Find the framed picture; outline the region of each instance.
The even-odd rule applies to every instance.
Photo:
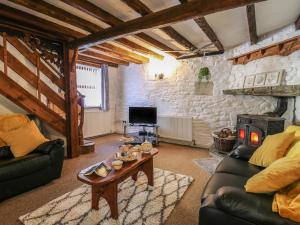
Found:
[[[266,75],[265,86],[280,86],[282,81],[282,77],[283,71],[281,70],[282,71],[278,71],[268,72]]]
[[[244,80],[244,84],[243,87],[245,88],[249,88],[253,87],[255,79],[255,75],[249,75],[245,76]]]
[[[265,85],[266,75],[268,74],[264,73],[260,73],[262,74],[257,74],[255,75],[254,86],[257,87],[261,87]]]

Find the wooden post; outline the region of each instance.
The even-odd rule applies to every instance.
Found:
[[[4,31],[3,36],[3,55],[4,69],[4,73],[7,77],[8,73],[7,64],[7,35]]]
[[[69,48],[65,46],[64,48],[65,52],[65,65],[64,69],[65,81],[65,93],[66,111],[67,133],[66,131],[67,143],[67,158],[71,158],[79,156],[79,152],[78,129],[78,104],[77,93],[76,70],[76,62],[78,54],[78,50]]]
[[[37,91],[38,99],[41,100],[41,89],[40,85],[41,87],[40,82],[40,58],[39,54],[37,50],[35,50],[36,60],[36,64],[37,80]]]

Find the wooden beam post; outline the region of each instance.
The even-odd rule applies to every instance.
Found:
[[[117,39],[127,35],[131,35],[140,32],[141,30],[158,28],[162,26],[170,25],[174,23],[203,16],[221,11],[243,6],[254,3],[263,1],[265,0],[230,0],[226,1],[222,0],[217,0],[211,1],[205,0],[201,1],[197,0],[193,0],[185,4],[178,5],[141,17],[122,23],[114,27],[111,27],[90,35],[84,37],[70,42],[70,46],[75,47],[87,48],[96,44],[99,44],[109,40]]]
[[[258,38],[256,26],[255,6],[254,4],[253,4],[249,5],[248,4],[246,8],[247,10],[247,14],[248,24],[250,39],[251,44],[256,44],[258,42]]]
[[[65,74],[65,87],[66,85],[65,93],[66,111],[66,115],[67,145],[67,158],[71,158],[79,156],[79,144],[78,137],[79,139],[78,128],[78,103],[77,92],[76,69],[76,62],[78,55],[78,50],[76,49],[69,48],[65,46],[65,68],[64,72]]]

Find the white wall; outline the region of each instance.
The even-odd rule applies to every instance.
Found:
[[[197,145],[204,147],[209,147],[212,142],[210,134],[213,130],[228,126],[235,125],[236,119],[236,115],[240,113],[246,113],[259,114],[273,110],[276,104],[276,99],[272,97],[238,96],[223,95],[221,90],[229,88],[236,87],[243,81],[245,75],[264,71],[268,71],[276,69],[286,69],[286,83],[291,84],[300,84],[300,68],[299,59],[300,51],[294,53],[289,56],[285,57],[276,56],[264,58],[244,65],[239,65],[233,66],[231,61],[226,60],[235,55],[277,42],[291,36],[299,35],[300,31],[296,32],[294,26],[290,26],[272,35],[256,45],[252,46],[248,43],[242,45],[234,49],[227,51],[223,55],[217,56],[198,58],[174,62],[170,59],[166,59],[165,62],[160,63],[151,60],[150,64],[138,65],[131,64],[127,67],[122,66],[120,69],[120,82],[122,86],[118,103],[116,116],[117,130],[121,133],[121,121],[128,118],[128,106],[133,105],[146,106],[150,105],[158,107],[158,113],[161,115],[184,116],[190,116],[194,118],[193,127],[193,137]],[[194,94],[194,86],[196,79],[196,75],[200,68],[205,66],[209,67],[214,85],[213,96],[203,96]],[[151,78],[158,70],[164,72],[166,77],[164,80],[153,81]],[[292,112],[292,108],[290,103],[289,109],[285,116],[290,120]]]

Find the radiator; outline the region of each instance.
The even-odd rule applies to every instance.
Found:
[[[98,111],[86,111],[85,114],[84,124],[83,129],[83,133],[85,138],[90,137],[102,135],[112,133],[113,131],[113,120],[112,122],[113,115],[111,111],[105,112],[100,111],[96,110]]]
[[[191,142],[193,137],[192,134],[192,125],[193,119],[190,117],[180,117],[162,116],[158,116],[159,134],[160,137],[165,138],[183,141],[187,141]]]

